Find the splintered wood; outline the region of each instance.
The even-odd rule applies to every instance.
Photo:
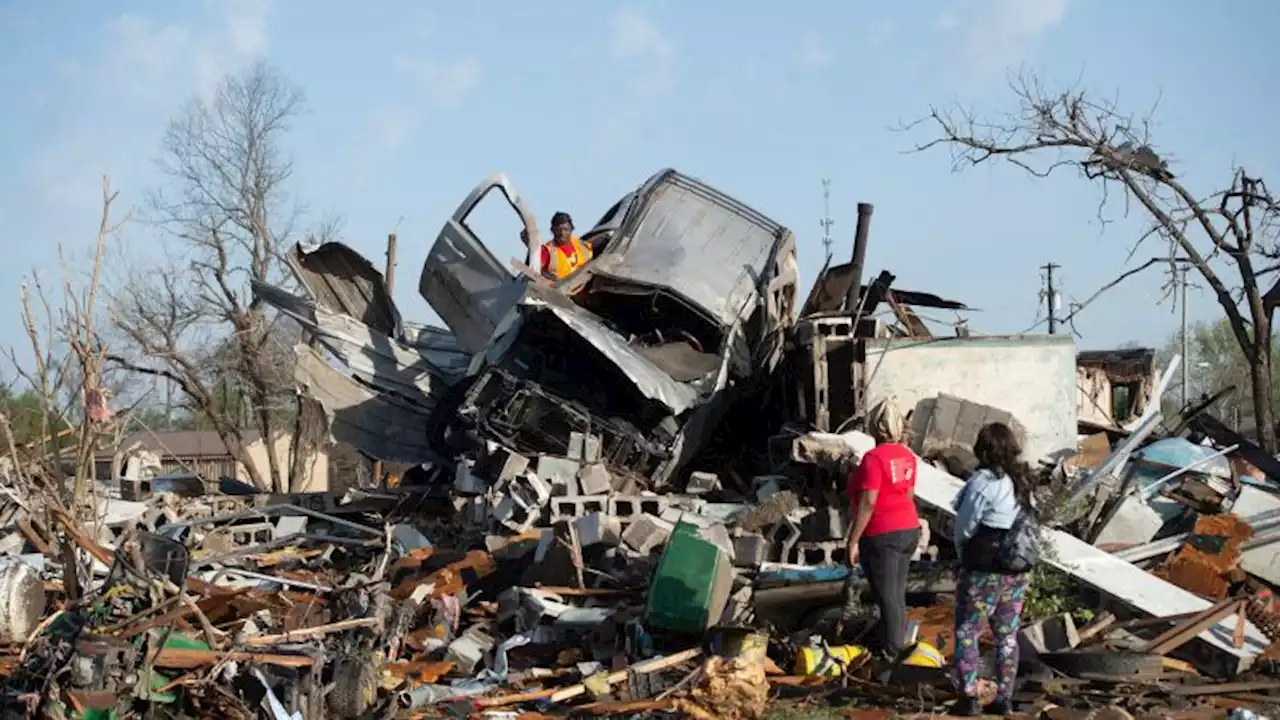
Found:
[[[1152,573],[1189,591],[1209,598],[1225,598],[1233,581],[1231,572],[1236,569],[1242,554],[1241,545],[1253,535],[1252,527],[1234,515],[1202,515],[1197,521],[1192,533],[1180,548]]]

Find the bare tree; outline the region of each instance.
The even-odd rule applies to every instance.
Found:
[[[101,439],[117,432],[119,415],[111,411],[112,380],[103,360],[105,354],[96,323],[103,265],[109,239],[128,218],[112,221],[112,206],[117,196],[104,177],[101,217],[93,256],[86,273],[73,271],[73,264],[59,254],[63,270],[62,303],[55,307],[44,284],[35,275],[20,288],[20,304],[31,355],[26,363],[12,347],[8,352],[14,370],[27,387],[25,393],[40,405],[32,440],[19,447],[11,433],[9,418],[0,417],[6,435],[0,453],[15,460],[28,490],[46,490],[55,502],[79,514],[94,480],[94,456]],[[70,473],[74,486],[67,488],[65,481]],[[69,459],[72,463],[69,474],[63,461]]]
[[[263,63],[223,79],[211,97],[192,99],[171,123],[163,139],[160,166],[169,183],[150,198],[150,218],[162,232],[166,259],[148,271],[138,272],[118,289],[113,299],[113,320],[129,351],[111,354],[110,361],[135,372],[164,378],[177,387],[188,410],[204,418],[220,436],[257,486],[288,492],[290,475],[285,472],[308,467],[306,453],[313,444],[291,432],[300,401],[293,384],[291,354],[275,332],[283,321],[250,294],[250,280],[289,285],[291,276],[285,259],[300,211],[287,192],[294,167],[283,146],[291,121],[302,111],[303,95]],[[304,457],[284,469],[274,447],[278,438],[287,435],[302,448]],[[253,432],[267,444],[268,477],[246,456]]]
[[[984,119],[962,109],[931,109],[929,116],[910,126],[929,125],[939,134],[932,140],[916,146],[918,152],[941,146],[950,147],[955,168],[1005,159],[1038,178],[1067,167],[1101,187],[1100,219],[1110,199],[1122,197],[1126,211],[1136,202],[1150,223],[1133,248],[1154,237],[1168,242],[1166,257],[1152,259],[1138,269],[1165,264],[1173,274],[1181,262],[1192,265],[1215,295],[1249,367],[1252,396],[1261,444],[1271,452],[1278,451],[1272,404],[1272,313],[1280,299],[1280,280],[1264,291],[1259,284],[1280,268],[1280,208],[1262,180],[1237,167],[1225,188],[1200,194],[1183,185],[1153,148],[1150,119],[1123,114],[1113,102],[1100,100],[1079,89],[1049,92],[1035,76],[1024,72],[1010,82],[1019,108],[1013,113]]]

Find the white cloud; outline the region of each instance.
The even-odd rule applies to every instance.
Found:
[[[944,30],[958,30],[957,44],[946,60],[949,67],[964,67],[972,78],[983,79],[999,74],[1023,61],[1045,34],[1061,23],[1066,14],[1068,0],[992,0],[982,3],[971,12],[949,16],[945,12],[938,18],[937,27]]]
[[[802,68],[817,69],[830,65],[834,60],[834,54],[820,33],[814,31],[808,31],[801,39],[797,62]]]
[[[676,78],[676,49],[664,33],[645,12],[635,7],[628,6],[618,9],[610,19],[611,40],[610,45],[615,59],[625,62],[638,64],[640,72],[635,79],[631,89],[638,96],[654,96],[666,93],[674,86]]]
[[[878,21],[874,24],[871,31],[871,35],[869,41],[872,48],[881,48],[895,37],[897,30],[896,22],[891,19],[886,18]]]
[[[410,56],[402,54],[395,59],[395,68],[413,77],[418,87],[430,104],[447,109],[455,109],[460,106],[465,97],[479,85],[483,78],[483,68],[478,60],[472,57],[465,57],[444,61]]]
[[[960,24],[960,19],[952,11],[943,11],[937,17],[935,21],[935,28],[941,32],[948,32],[957,28]]]
[[[159,24],[146,17],[127,13],[117,17],[108,24],[109,46],[106,57],[98,70],[98,89],[107,95],[122,92],[167,103],[192,92],[208,93],[225,74],[233,72],[266,55],[269,43],[267,25],[274,0],[209,0],[206,5],[214,21],[200,24],[201,32],[186,24]]]

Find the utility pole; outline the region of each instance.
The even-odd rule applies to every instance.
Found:
[[[1043,292],[1046,303],[1048,314],[1048,333],[1052,335],[1056,333],[1057,327],[1057,319],[1056,315],[1057,307],[1057,289],[1054,282],[1054,270],[1060,268],[1060,265],[1050,262],[1040,268],[1046,272],[1045,279],[1046,286]]]
[[[1182,403],[1184,408],[1189,404],[1189,368],[1192,363],[1189,354],[1188,321],[1188,266],[1184,263],[1181,269],[1181,349],[1182,356],[1181,369],[1181,387]]]
[[[824,207],[824,214],[820,221],[820,225],[823,230],[822,242],[824,246],[826,260],[828,264],[832,256],[832,248],[833,242],[831,230],[834,225],[834,221],[830,216],[829,197],[830,199],[830,179],[822,179]]]

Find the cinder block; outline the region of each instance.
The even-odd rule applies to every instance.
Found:
[[[593,512],[574,521],[575,527],[578,537],[580,546],[585,548],[600,545],[616,546],[621,542],[622,532],[621,524],[617,518],[606,515],[600,512]]]
[[[829,541],[817,543],[797,543],[790,548],[784,560],[787,564],[815,567],[843,564],[847,557],[847,547],[843,541]]]
[[[596,462],[584,465],[578,473],[577,480],[583,495],[606,495],[612,490],[612,481],[611,474],[603,463]]]
[[[1019,630],[1019,647],[1025,658],[1033,658],[1042,653],[1068,651],[1075,648],[1080,642],[1078,632],[1070,614],[1064,613],[1040,621]]]
[[[538,459],[536,469],[537,476],[554,486],[567,486],[575,483],[581,464],[576,460],[548,455],[541,455]]]
[[[803,519],[800,525],[803,540],[807,542],[819,542],[842,539],[846,537],[849,529],[848,522],[848,513],[839,508],[832,507],[818,508]]]
[[[503,496],[492,511],[492,518],[501,525],[517,533],[522,532],[533,526],[536,519],[535,514],[525,505],[512,496]]]
[[[753,606],[753,587],[747,584],[729,596],[719,624],[732,626],[743,622],[747,617]]]
[[[647,555],[654,549],[665,544],[669,538],[674,528],[672,524],[653,516],[643,514],[635,517],[622,535],[622,540],[625,544],[639,553]]]
[[[601,441],[598,435],[571,432],[568,449],[568,458],[585,463],[593,463],[601,460]]]
[[[664,496],[614,496],[609,499],[610,514],[619,518],[624,522],[634,521],[637,517],[642,515],[659,516],[672,505],[671,500]]]
[[[594,512],[607,512],[609,505],[609,497],[602,495],[591,496],[584,495],[576,497],[566,497],[552,498],[550,505],[550,522],[554,523],[563,520],[573,520]]]
[[[686,488],[687,493],[696,495],[709,493],[720,489],[720,478],[714,473],[699,471],[695,471],[690,474]]]
[[[508,493],[532,512],[545,506],[552,497],[552,487],[550,483],[530,471],[511,481]]]
[[[736,566],[750,568],[758,567],[769,559],[772,548],[772,544],[761,535],[753,533],[739,536],[734,539],[734,557]]]
[[[472,470],[474,474],[494,484],[504,483],[523,474],[528,468],[530,464],[529,458],[508,448],[499,447],[494,450],[485,454]]]

